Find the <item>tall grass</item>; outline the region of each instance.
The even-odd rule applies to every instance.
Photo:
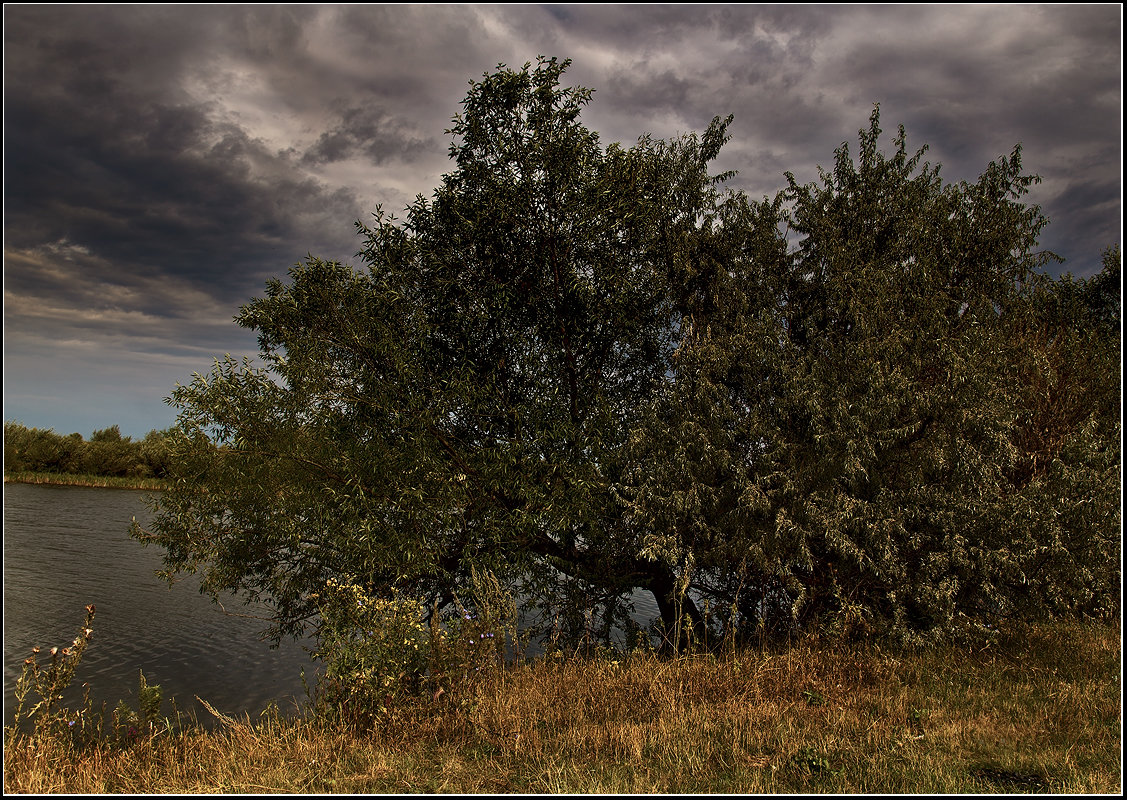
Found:
[[[284,715],[274,709],[253,720],[224,717],[215,729],[169,727],[133,742],[105,740],[80,749],[57,737],[16,734],[5,743],[6,792],[456,793],[687,793],[691,792],[830,793],[1119,793],[1121,788],[1121,641],[1118,627],[1064,622],[1035,626],[1014,626],[989,643],[894,653],[873,645],[848,646],[811,637],[785,647],[765,647],[726,654],[665,658],[643,651],[582,658],[545,657],[484,670],[477,680],[443,693],[407,697],[370,725],[358,726],[320,716]]]

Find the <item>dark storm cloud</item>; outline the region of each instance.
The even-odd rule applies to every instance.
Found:
[[[75,41],[56,26],[48,26],[32,40],[8,36],[6,97],[6,223],[9,246],[17,249],[65,239],[91,249],[118,268],[192,275],[222,291],[245,295],[248,279],[258,283],[295,245],[288,237],[305,237],[310,245],[339,240],[361,211],[346,188],[328,187],[292,168],[283,157],[234,124],[218,117],[208,103],[189,100],[167,63],[178,58],[173,46],[161,58],[150,45],[124,58],[118,48]],[[46,61],[44,72],[32,80],[31,57],[37,53]],[[73,71],[62,69],[70,52],[79,54]],[[152,85],[154,70],[162,79]]]
[[[87,420],[86,428],[119,422],[137,435],[167,419],[159,399],[194,371],[208,368],[211,357],[237,348],[253,353],[253,337],[230,324],[239,304],[260,292],[265,277],[281,274],[308,251],[345,259],[355,250],[352,222],[365,212],[354,191],[294,167],[293,155],[269,144],[199,88],[210,80],[221,84],[249,59],[287,46],[301,25],[267,24],[226,8],[206,15],[185,7],[5,7],[5,408],[19,415],[61,413],[115,415],[125,401],[114,393],[146,397],[140,418]],[[241,55],[233,61],[224,54],[232,48]]]
[[[16,95],[8,98],[7,197],[9,219],[34,219],[34,231],[18,224],[11,226],[17,246],[28,236],[78,239],[131,261],[158,254],[174,259],[165,268],[186,269],[202,251],[218,246],[253,247],[269,241],[273,225],[301,213],[296,191],[285,195],[279,190],[304,188],[306,196],[319,190],[308,181],[300,188],[293,177],[268,170],[275,157],[237,128],[212,122],[202,107],[136,103],[119,96],[120,108],[100,107],[96,112],[77,101],[65,104]],[[256,161],[268,169],[256,171]],[[244,213],[232,218],[234,208]],[[286,206],[288,196],[295,205]]]
[[[411,133],[411,126],[403,120],[394,118],[381,108],[376,107],[346,108],[342,113],[339,125],[323,133],[312,147],[303,154],[302,162],[318,164],[340,161],[361,157],[377,165],[392,159],[401,159],[407,162],[414,162],[423,153],[432,152],[437,146],[433,138],[418,138]]]

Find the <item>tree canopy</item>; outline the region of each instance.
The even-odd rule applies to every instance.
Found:
[[[1037,271],[1050,256],[1035,249],[1045,218],[1020,200],[1035,178],[1022,174],[1020,148],[990,165],[976,183],[949,184],[897,135],[891,158],[879,151],[879,109],[873,111],[856,162],[843,143],[832,171],[757,202],[722,185],[730,175],[710,173],[732,119],[715,118],[703,134],[606,146],[579,120],[592,91],[560,83],[569,61],[544,59],[474,81],[450,130],[452,168],[429,199],[419,195],[400,220],[379,210],[360,230],[362,268],[311,257],[242,308],[236,323],[259,333],[261,367],[228,357],[171,394],[179,421],[170,434],[172,487],[154,500],[153,526],[133,535],[164,548],[167,574],[201,570],[205,592],[236,592],[273,608],[272,635],[298,634],[318,621],[314,595],[329,579],[347,575],[375,596],[404,591],[438,608],[453,601],[475,570],[490,570],[563,635],[628,626],[631,594],[652,591],[666,631],[730,631],[821,622],[916,637],[948,627],[957,617],[1038,611],[1109,612],[1118,605],[1119,444],[1118,291],[1103,275],[1089,282],[1053,281]]]

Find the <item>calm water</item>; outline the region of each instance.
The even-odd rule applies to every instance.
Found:
[[[15,682],[23,662],[35,645],[42,647],[41,664],[49,647],[70,645],[83,621],[87,603],[97,605],[93,635],[65,701],[74,708],[81,700],[81,684],[87,682],[96,708],[105,700],[111,709],[123,698],[135,708],[139,670],[143,670],[148,683],[161,685],[165,698],[175,697],[180,708],[194,711],[205,725],[214,719],[195,700],[198,695],[222,713],[255,716],[274,700],[284,713],[308,700],[300,677],[303,668],[312,688],[320,663],[311,661],[301,644],[286,639],[276,650],[258,638],[266,622],[227,614],[198,591],[198,581],[190,575],[172,587],[155,577],[163,550],[143,547],[127,535],[134,515],[144,525],[150,516],[141,491],[24,484],[4,485],[4,643],[5,725],[12,721]],[[637,623],[646,624],[657,614],[651,594],[641,593],[635,597]],[[238,599],[223,602],[229,612],[250,614]]]
[[[184,709],[196,709],[201,723],[211,719],[195,700],[197,694],[221,712],[256,715],[274,700],[284,712],[306,699],[300,673],[304,667],[312,685],[316,666],[299,644],[287,639],[277,650],[257,638],[266,622],[228,615],[198,591],[198,582],[191,576],[171,587],[154,576],[162,550],[144,547],[127,536],[132,517],[144,523],[149,516],[141,491],[17,484],[4,485],[4,644],[5,724],[11,723],[14,685],[24,659],[36,644],[44,649],[40,663],[49,647],[69,645],[83,622],[87,603],[95,603],[94,635],[72,683],[76,693],[67,702],[78,704],[81,683],[89,682],[96,707],[105,699],[111,709],[122,698],[135,707],[139,669],[150,685],[157,684]],[[249,612],[238,600],[224,603],[230,612]]]

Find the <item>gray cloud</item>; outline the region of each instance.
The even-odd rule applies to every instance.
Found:
[[[303,163],[321,164],[346,160],[353,158],[364,158],[374,164],[381,164],[396,158],[409,163],[416,161],[422,154],[433,151],[436,147],[435,139],[429,137],[423,138],[414,134],[409,123],[391,116],[380,107],[351,107],[343,110],[340,116],[340,123],[332,129],[321,134],[316,143],[303,154],[302,159]]]

